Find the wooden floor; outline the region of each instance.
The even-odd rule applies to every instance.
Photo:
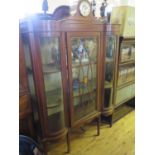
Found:
[[[108,124],[102,124],[100,130],[101,128],[100,136],[95,136],[96,132],[96,126],[94,125],[85,126],[86,132],[84,132],[80,129],[76,129],[72,134],[71,141],[71,153],[69,154],[65,153],[66,149],[67,149],[65,141],[65,139],[62,141],[56,144],[52,144],[48,153],[48,155],[65,155],[63,154],[70,155],[134,155],[135,153],[135,113],[134,110],[115,123],[113,125],[111,129]]]

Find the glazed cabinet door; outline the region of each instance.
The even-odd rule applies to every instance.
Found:
[[[29,60],[27,57],[27,64],[32,61],[32,68],[28,67],[28,64],[27,66],[29,70],[29,79],[34,79],[34,86],[32,83],[30,84],[31,92],[32,96],[35,91],[36,91],[37,101],[39,112],[40,120],[44,137],[53,136],[58,134],[64,131],[65,129],[64,105],[64,93],[63,88],[62,67],[62,62],[63,57],[61,55],[62,51],[61,44],[61,37],[60,33],[52,33],[48,32],[46,33],[42,32],[44,33],[35,33],[35,35],[31,34],[29,36],[30,42],[30,48],[31,54],[30,52],[31,57]]]
[[[117,36],[113,35],[108,35],[110,36],[106,36],[106,41],[105,46],[106,44],[105,51],[105,73],[104,82],[105,80],[104,87],[104,108],[105,112],[107,110],[113,110],[111,109],[113,105],[112,106],[113,94],[114,80],[115,74],[114,76],[115,70],[115,64],[117,47],[116,44],[117,40]]]
[[[99,60],[100,42],[100,37],[99,33],[73,33],[69,32],[71,33],[67,33],[67,37],[68,57],[69,78],[70,92],[70,104],[71,120],[71,124],[72,126],[76,125],[98,111],[98,67],[99,63],[98,58]]]

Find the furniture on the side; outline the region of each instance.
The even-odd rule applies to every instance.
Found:
[[[30,99],[30,94],[28,88],[28,83],[27,79],[25,63],[23,49],[23,45],[21,41],[21,39],[19,36],[19,134],[22,134],[33,137],[33,138],[35,137],[34,133],[33,120],[32,113],[32,109]]]
[[[124,38],[126,37],[120,37],[119,57],[118,59],[117,70],[117,77],[115,91],[115,108],[135,97],[135,38],[133,37]]]
[[[114,122],[132,110],[134,110],[135,102],[135,37],[123,37],[121,36],[120,38],[119,45],[118,64],[117,62],[116,76],[114,94],[114,107],[115,107],[113,115],[112,122]]]

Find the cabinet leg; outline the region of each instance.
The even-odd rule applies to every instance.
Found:
[[[67,153],[70,153],[71,148],[69,147],[71,147],[70,144],[70,130],[69,128],[66,136],[67,144]]]
[[[100,134],[100,115],[97,119],[97,136],[101,135]]]
[[[110,129],[112,127],[113,123],[113,113],[110,117]]]
[[[43,143],[44,151],[44,155],[48,155],[47,147],[46,142]]]

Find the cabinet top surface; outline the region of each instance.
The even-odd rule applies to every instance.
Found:
[[[77,31],[87,31],[106,32],[119,32],[119,25],[117,24],[105,24],[96,19],[93,19],[89,17],[85,18],[81,17],[70,17],[65,19],[56,21],[57,20],[40,20],[35,18],[29,19],[25,19],[20,21],[20,26],[21,32],[22,32],[45,31],[61,32],[66,31],[70,32]]]

